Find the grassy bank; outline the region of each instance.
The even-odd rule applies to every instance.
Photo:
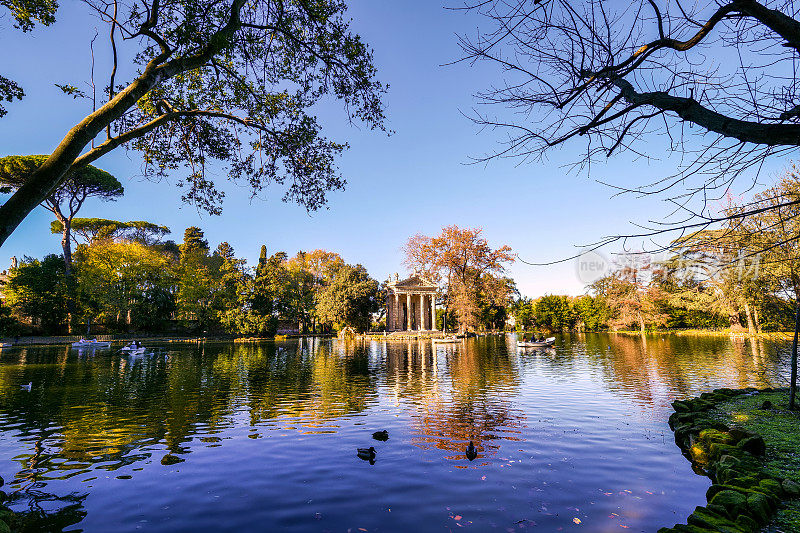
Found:
[[[746,331],[733,331],[729,329],[716,330],[698,329],[686,329],[682,330],[658,330],[646,331],[645,333],[649,335],[666,335],[689,336],[726,337],[751,337],[774,340],[791,340],[793,336],[793,332],[762,332],[751,335]],[[610,333],[640,336],[642,333],[638,330],[618,330],[607,332]]]
[[[718,420],[730,426],[741,427],[747,431],[761,435],[766,443],[766,452],[761,466],[764,472],[775,478],[792,480],[800,484],[800,413],[788,410],[789,393],[786,389],[773,392],[764,392],[750,396],[739,396],[719,404],[713,413]],[[800,500],[788,500],[778,511],[775,519],[768,530],[787,532],[800,531]],[[762,409],[766,402],[770,402],[772,408]]]
[[[696,533],[719,532],[729,533],[762,531],[787,532],[800,530],[800,471],[798,414],[788,411],[788,389],[766,389],[761,391],[749,388],[740,390],[718,389],[690,400],[673,402],[674,413],[670,416],[669,423],[675,434],[675,441],[697,472],[707,475],[713,483],[706,493],[707,505],[696,508],[685,523],[662,529],[658,533]]]

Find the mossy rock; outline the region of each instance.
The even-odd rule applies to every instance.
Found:
[[[744,489],[750,489],[759,486],[759,477],[752,475],[748,475],[735,478],[728,482],[727,485]]]
[[[709,445],[709,454],[715,462],[720,460],[722,456],[727,455],[734,457],[742,461],[750,462],[752,465],[754,457],[746,450],[737,445],[733,445],[720,443],[713,443]]]
[[[692,412],[684,413],[675,413],[671,414],[668,421],[671,429],[673,430],[677,427],[683,425],[694,425],[694,420],[698,417],[699,413]]]
[[[748,501],[746,496],[740,492],[735,490],[726,489],[718,492],[710,499],[710,503],[722,506],[728,511],[729,516],[737,516],[746,510],[748,505]]]
[[[736,440],[726,431],[722,431],[710,428],[700,431],[698,439],[709,444],[714,443],[729,444],[731,445],[736,444]]]
[[[787,496],[791,498],[795,498],[800,497],[800,484],[786,478],[781,484],[782,489]]]
[[[732,518],[725,507],[721,505],[709,503],[705,506],[708,510],[721,516],[728,518]]]
[[[764,439],[759,435],[753,435],[753,436],[745,438],[738,442],[736,446],[754,455],[759,457],[764,455],[766,451],[766,445]]]
[[[767,478],[760,481],[758,485],[758,490],[770,494],[779,499],[780,499],[784,496],[784,492],[781,485],[778,481],[773,479]]]
[[[676,524],[673,529],[675,531],[679,533],[714,533],[714,530],[709,529],[691,524],[687,525],[681,524]]]
[[[697,507],[693,513],[687,519],[688,524],[724,533],[741,533],[741,531],[735,523],[720,515],[704,507]]]
[[[746,499],[746,506],[749,512],[747,514],[761,525],[765,525],[770,522],[771,518],[772,510],[767,497],[763,494],[756,492],[750,492]]]
[[[0,520],[0,533],[11,533],[11,529],[9,525],[6,521],[2,520]]]
[[[712,457],[715,461],[719,461],[722,457],[726,455],[740,459],[741,459],[743,450],[737,448],[733,445],[718,443],[712,443],[709,447],[709,451]]]
[[[739,441],[743,439],[754,435],[752,433],[741,428],[733,427],[729,429],[729,433],[735,440]]]
[[[706,411],[712,409],[716,406],[715,403],[705,400],[699,398],[695,398],[686,402],[690,407],[692,411]]]
[[[671,405],[676,413],[685,413],[689,412],[694,411],[687,402],[678,400],[674,401]]]
[[[739,458],[729,455],[723,455],[718,458],[717,464],[718,469],[734,468],[739,468],[743,461]]]
[[[690,447],[688,451],[690,455],[692,460],[697,463],[703,465],[707,465],[709,461],[708,451],[705,446],[701,443],[696,443]]]
[[[700,394],[700,398],[707,401],[713,402],[715,403],[726,399],[726,397],[713,392],[705,392]]]
[[[754,519],[747,515],[742,514],[737,517],[735,522],[737,526],[743,530],[748,533],[754,533],[760,529],[759,524]]]
[[[740,471],[733,468],[729,468],[721,469],[718,466],[715,474],[716,478],[716,482],[723,485],[728,484],[733,480],[741,477],[745,477],[745,474]]]

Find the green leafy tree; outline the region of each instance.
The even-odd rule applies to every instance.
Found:
[[[17,267],[11,270],[9,280],[3,289],[6,301],[16,316],[23,320],[29,319],[44,332],[51,334],[60,332],[66,320],[70,305],[71,288],[63,267],[63,258],[50,253],[41,260],[25,257]]]
[[[76,272],[80,297],[86,316],[96,322],[103,323],[115,330],[163,331],[175,310],[175,290],[177,275],[168,258],[154,249],[137,242],[115,242],[108,240],[101,240],[80,249]]]
[[[61,228],[63,254],[66,272],[69,277],[72,269],[71,226],[74,218],[88,198],[95,197],[105,201],[111,201],[123,195],[124,189],[117,179],[110,174],[91,165],[68,172],[57,188],[43,197],[41,204],[54,214]],[[0,158],[0,192],[8,193],[14,190],[19,190],[45,161],[48,156],[38,155],[29,156],[11,156]]]
[[[568,296],[550,295],[545,295],[537,300],[534,307],[535,321],[537,325],[551,331],[559,331],[573,328],[575,320],[569,300]]]
[[[328,190],[343,188],[344,181],[335,167],[335,159],[347,146],[324,138],[314,111],[323,99],[332,98],[343,103],[348,120],[363,122],[369,128],[383,128],[385,87],[377,81],[370,49],[350,29],[343,0],[296,1],[292,0],[147,0],[141,3],[89,2],[70,4],[91,10],[98,22],[106,26],[113,61],[104,98],[67,132],[47,159],[0,208],[0,246],[35,207],[73,173],[122,145],[142,153],[145,176],[156,177],[170,175],[185,188],[184,200],[214,213],[219,213],[223,194],[215,188],[211,173],[225,166],[232,181],[247,184],[255,195],[269,184],[286,184],[284,200],[296,202],[311,210],[324,205]],[[64,84],[62,90],[75,96],[72,85]],[[134,73],[124,80],[123,73]]]
[[[162,237],[172,232],[168,227],[145,221],[121,221],[99,218],[83,218],[75,217],[71,223],[71,231],[73,240],[77,242],[76,236],[80,236],[85,244],[89,244],[99,239],[122,239],[134,241],[150,246],[160,243]],[[63,233],[65,227],[59,220],[51,221],[51,232],[55,234]]]
[[[180,257],[178,271],[178,287],[176,297],[178,316],[186,322],[195,324],[197,329],[205,332],[213,323],[215,315],[212,305],[216,283],[216,273],[212,267],[208,243],[204,238],[204,232],[199,228],[192,226],[185,230],[183,242],[180,246]]]
[[[362,265],[349,265],[345,264],[336,270],[330,282],[316,294],[316,313],[321,322],[331,324],[338,328],[351,327],[359,331],[367,331],[370,326],[372,313],[377,312],[380,304],[379,283],[369,275]]]
[[[584,295],[574,299],[571,303],[573,310],[573,316],[578,322],[573,326],[589,331],[599,331],[606,328],[609,318],[609,310],[603,297],[594,297],[590,295]]]

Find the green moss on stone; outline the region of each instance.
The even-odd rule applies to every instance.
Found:
[[[731,445],[736,444],[736,440],[727,432],[716,429],[704,429],[699,432],[699,440],[709,444],[716,443],[727,444]]]
[[[710,503],[722,506],[727,510],[730,516],[738,516],[746,508],[747,502],[746,496],[740,492],[726,489],[716,493],[710,500]]]
[[[751,517],[762,525],[765,525],[770,522],[771,516],[771,510],[767,497],[761,493],[753,492],[748,495],[746,501],[747,508]]]
[[[688,524],[697,526],[724,533],[741,533],[741,529],[733,522],[723,516],[704,507],[697,507],[687,520]]]
[[[759,525],[754,519],[749,516],[745,515],[739,515],[736,519],[735,523],[739,527],[744,531],[748,533],[752,533],[760,530]]]

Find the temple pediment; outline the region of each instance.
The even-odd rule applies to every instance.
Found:
[[[438,285],[417,274],[415,274],[410,277],[403,280],[397,280],[389,283],[389,286],[394,288],[408,290],[414,289],[415,290],[436,290]]]

